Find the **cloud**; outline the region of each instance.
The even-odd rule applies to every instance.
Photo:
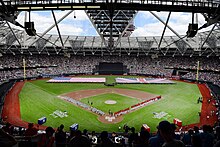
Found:
[[[164,25],[159,22],[155,23],[149,24],[146,25],[141,27],[137,27],[137,30],[136,28],[132,35],[133,37],[136,36],[161,36],[164,28]],[[176,31],[174,32],[178,32],[178,34],[184,34],[186,31],[186,26],[182,25],[182,26],[172,28]],[[166,27],[166,31],[164,35],[167,36],[171,36],[175,35],[172,31],[167,28]],[[172,26],[171,24],[170,26]]]
[[[80,10],[76,10],[78,11],[73,12],[62,21],[58,24],[60,31],[62,35],[69,35],[90,36],[98,36],[96,31],[85,12],[86,11]],[[164,24],[163,24],[155,17],[148,11],[139,11],[134,20],[134,24],[136,28],[131,36],[161,36],[164,28]],[[188,24],[192,22],[192,14],[190,13],[176,12],[172,12],[170,18],[168,25],[176,32],[180,35],[185,35],[188,28]],[[54,24],[54,20],[51,11],[32,11],[31,14],[31,21],[33,21],[35,25],[35,29],[37,30],[37,33],[42,33],[46,31],[50,27]],[[169,13],[170,12],[154,12],[157,16],[165,22]],[[58,20],[70,11],[54,11],[57,20]],[[24,25],[25,12],[22,12],[18,17],[17,21]],[[199,13],[198,18],[199,27],[203,25],[205,21],[204,17]],[[165,36],[171,36],[176,35],[168,29],[170,28],[166,28]],[[48,34],[58,34],[55,26]],[[208,27],[208,28],[200,30],[203,31],[210,30],[212,27]],[[75,14],[76,18],[73,18]],[[20,29],[22,28],[16,27]],[[28,14],[27,17],[28,19]]]
[[[60,32],[61,34],[66,35],[81,35],[82,34],[84,30],[83,29],[72,25],[64,24],[60,24],[59,26]],[[54,28],[48,33],[51,34],[58,34],[57,30],[58,29]]]
[[[89,20],[85,12],[80,10],[78,10],[74,12],[74,11],[70,14],[63,20],[58,24],[60,31],[62,35],[80,35],[85,34],[85,32],[84,28],[89,28],[91,25],[92,24],[87,22],[89,22]],[[45,11],[41,12],[37,11],[35,12],[31,12],[31,21],[33,21],[36,29],[37,33],[42,33],[46,31],[53,25],[54,25],[54,19],[52,13],[49,11]],[[57,21],[60,19],[70,11],[54,11],[55,16]],[[18,17],[17,21],[21,24],[24,25],[25,14],[23,11]],[[48,32],[50,34],[58,34],[55,26],[53,29]],[[74,14],[77,17],[75,18],[74,19]],[[90,29],[86,30],[89,31],[90,31]]]
[[[137,20],[136,19],[135,23],[136,28],[132,35],[133,36],[161,36],[164,29],[164,24],[155,17],[150,12],[146,13],[147,12],[141,12],[141,15],[146,15],[147,20],[146,20],[144,25],[142,22],[142,24]],[[180,20],[185,22],[184,23],[179,21],[177,21],[177,17],[179,20],[179,15],[177,14],[171,14],[170,19],[170,20],[168,23],[168,24],[173,30],[179,34],[185,34],[186,30],[188,26],[188,25],[185,21],[185,20]],[[164,13],[157,13],[153,12],[164,22],[166,22],[167,16],[168,18],[168,13],[162,12]],[[176,35],[167,27],[165,32],[165,36]],[[185,19],[187,20],[189,19]],[[143,22],[143,20],[141,21]]]
[[[133,33],[132,36],[161,36],[164,28],[164,24],[161,22],[149,12],[146,12],[140,11],[138,15],[137,14],[137,19],[135,19],[135,26],[136,28]],[[177,34],[182,35],[186,35],[186,31],[187,33],[189,23],[192,23],[192,14],[190,13],[176,12],[172,12],[169,20],[168,24]],[[154,12],[159,18],[163,20],[163,22],[166,22],[168,16],[168,12]],[[199,27],[205,23],[204,17],[200,14],[198,14],[198,19]],[[171,36],[175,35],[174,31],[173,33],[169,28],[166,28],[165,36]],[[141,19],[140,20],[140,15],[143,18]],[[194,18],[196,22],[196,17],[194,17]],[[208,30],[210,28],[208,28],[204,30]],[[144,22],[145,24],[142,23]]]

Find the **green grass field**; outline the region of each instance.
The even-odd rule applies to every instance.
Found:
[[[30,82],[26,82],[19,96],[20,98],[20,102],[21,116],[23,120],[36,123],[38,119],[44,116],[47,117],[46,126],[52,126],[56,128],[61,124],[65,124],[65,129],[68,130],[68,127],[74,123],[79,123],[79,129],[85,129],[98,132],[105,130],[110,132],[117,131],[119,126],[121,127],[125,124],[131,127],[134,126],[138,131],[143,123],[151,127],[152,132],[156,130],[156,127],[160,121],[165,119],[172,122],[174,118],[179,118],[183,123],[185,125],[199,122],[199,118],[198,113],[201,109],[201,103],[197,105],[197,100],[201,95],[197,85],[183,82],[176,82],[176,84],[121,84],[115,85],[115,88],[131,89],[143,91],[162,96],[162,99],[141,109],[125,115],[123,121],[116,124],[105,124],[100,122],[97,118],[98,116],[90,112],[77,107],[72,104],[58,98],[57,96],[69,92],[87,89],[108,88],[102,84],[86,83],[88,84],[78,83],[46,83],[46,80],[38,80]],[[105,94],[83,99],[80,101],[87,103],[88,99],[94,101],[94,106],[106,112],[110,109],[112,110],[119,110],[122,108],[126,108],[130,105],[132,105],[138,101],[137,99],[127,97],[115,94]],[[61,112],[68,111],[68,117],[54,117],[53,112],[57,110]],[[111,98],[112,99],[116,98],[119,105],[111,106],[105,104],[104,101]],[[163,112],[167,113],[167,115],[159,119],[154,117],[154,113],[160,113]],[[114,81],[115,76],[108,76],[108,80]]]
[[[116,111],[122,110],[140,102],[141,102],[140,100],[133,98],[131,98],[124,96],[112,93],[108,93],[110,94],[104,94],[91,97],[82,99],[81,102],[88,103],[88,101],[93,102],[93,104],[92,106],[101,110],[106,113],[108,113],[110,109],[113,112],[118,112]],[[107,104],[104,102],[108,100],[113,100],[117,102],[117,103],[113,105],[109,104]]]

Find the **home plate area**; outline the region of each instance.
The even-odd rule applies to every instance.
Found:
[[[105,119],[110,122],[111,122],[116,119],[115,118],[114,116],[105,116]]]

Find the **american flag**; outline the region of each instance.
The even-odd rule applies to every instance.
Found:
[[[92,78],[76,77],[56,77],[54,78],[49,80],[46,82],[53,83],[73,83],[71,82],[78,83],[102,83],[106,82],[106,79],[104,78]]]

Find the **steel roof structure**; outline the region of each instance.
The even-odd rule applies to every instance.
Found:
[[[27,1],[15,0],[0,0],[0,16],[1,20],[0,29],[0,54],[12,54],[16,55],[23,54],[29,55],[36,54],[46,54],[50,55],[55,54],[63,54],[67,56],[76,55],[97,55],[101,56],[108,55],[121,55],[144,56],[148,55],[157,57],[158,56],[219,56],[220,54],[219,47],[220,49],[220,31],[219,27],[220,13],[220,2],[217,0],[212,1],[202,0],[187,0],[181,1],[171,0],[169,1],[161,0],[91,0],[31,0]],[[205,17],[207,22],[201,28],[196,28],[196,32],[200,29],[213,25],[212,30],[200,33],[195,36],[180,35],[168,25],[170,14],[173,12],[192,12],[192,24],[194,24],[194,13],[200,13]],[[100,36],[72,36],[60,34],[58,24],[70,14],[75,10],[85,10],[86,13],[99,35]],[[51,10],[54,20],[54,24],[43,33],[32,36],[28,36],[25,31],[27,29],[16,21],[16,19],[20,11],[38,11]],[[164,30],[161,36],[147,37],[130,37],[130,36],[134,30],[133,19],[139,10],[148,11],[164,24]],[[152,11],[168,11],[169,13],[166,23],[162,20]],[[56,10],[69,10],[61,19],[57,20],[53,11]],[[167,28],[173,32],[176,36],[164,36],[164,33]],[[58,35],[52,35],[47,33],[54,27],[56,27],[58,31]],[[22,28],[20,29],[16,29],[11,27],[10,22]]]

